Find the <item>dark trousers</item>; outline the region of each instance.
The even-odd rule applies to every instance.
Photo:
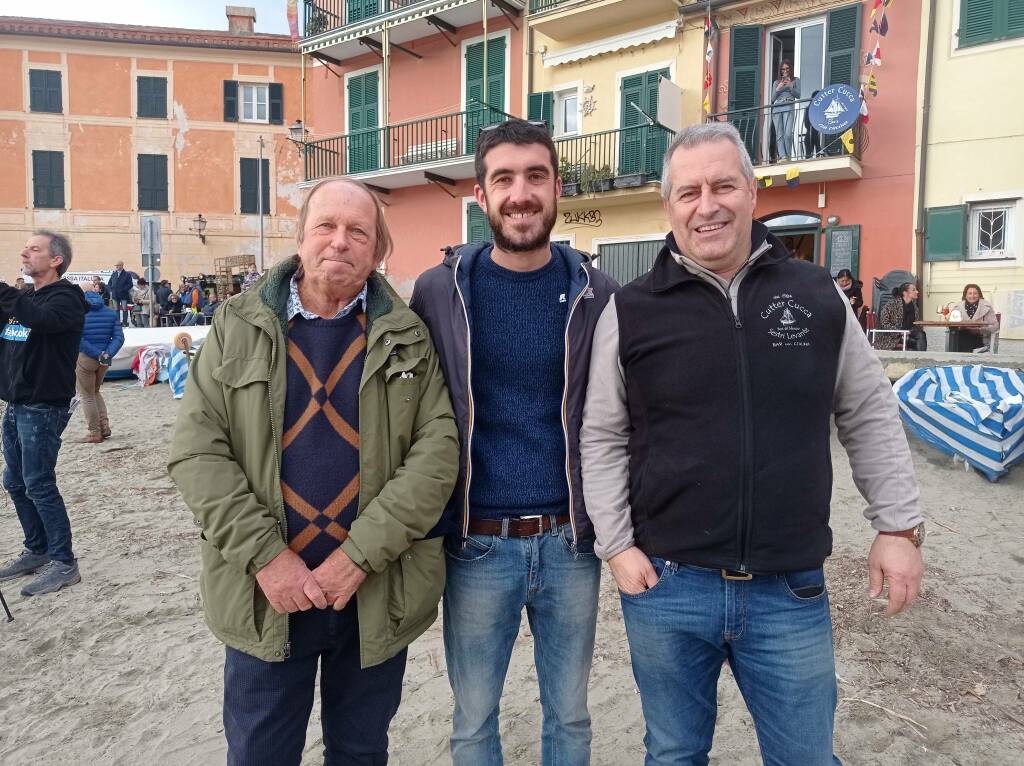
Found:
[[[312,707],[317,669],[320,665],[321,711],[326,766],[382,766],[388,762],[388,727],[398,708],[407,655],[406,650],[378,666],[360,669],[358,624],[354,600],[344,611],[316,610],[290,615],[290,658],[280,662],[266,662],[228,647],[226,651],[224,686],[224,725],[228,748],[228,766],[299,766]]]
[[[24,548],[36,554],[46,554],[50,559],[69,564],[75,560],[72,548],[71,526],[65,504],[57,485],[55,468],[62,441],[61,437],[70,417],[69,408],[43,404],[8,404],[2,423],[3,453],[6,465],[3,477],[3,487],[9,493],[24,532]]]

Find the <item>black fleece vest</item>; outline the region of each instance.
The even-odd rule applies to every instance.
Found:
[[[816,266],[789,257],[780,241],[769,237],[772,249],[759,258],[740,282],[737,317],[723,292],[683,269],[663,247],[652,271],[616,294],[622,364],[633,431],[630,437],[630,499],[637,543],[646,553],[681,563],[762,573],[791,571],[818,567],[831,552],[831,532],[828,525],[832,478],[829,429],[838,360],[845,322],[844,307],[827,272]]]

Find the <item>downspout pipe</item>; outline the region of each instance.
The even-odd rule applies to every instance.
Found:
[[[925,186],[927,174],[928,146],[930,119],[930,102],[933,58],[934,54],[934,22],[936,11],[936,0],[929,0],[929,10],[927,22],[927,35],[924,71],[924,82],[921,111],[922,126],[921,131],[921,146],[919,150],[918,175],[917,183],[918,189],[918,201],[917,218],[915,231],[916,245],[914,264],[918,280],[923,283],[925,231]]]

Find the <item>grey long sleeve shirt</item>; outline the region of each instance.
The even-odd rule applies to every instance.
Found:
[[[922,521],[918,508],[919,493],[907,440],[899,417],[897,400],[877,358],[841,290],[837,287],[837,298],[846,304],[846,319],[833,397],[833,412],[838,436],[848,454],[856,486],[868,504],[863,513],[877,531],[908,530]],[[617,310],[613,295],[595,328],[588,389],[580,438],[584,495],[596,535],[595,551],[604,561],[635,545],[629,499],[628,441],[630,422],[626,399],[626,375],[620,363]],[[686,257],[672,253],[679,266],[711,283],[735,304],[740,283],[763,249],[753,253],[744,268],[727,284]]]

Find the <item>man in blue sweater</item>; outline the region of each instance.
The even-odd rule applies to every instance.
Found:
[[[546,129],[517,119],[481,131],[476,150],[476,199],[488,216],[495,242],[460,247],[418,279],[410,306],[426,321],[439,352],[462,435],[461,477],[448,508],[447,580],[444,598],[444,640],[455,704],[451,751],[455,766],[491,766],[503,763],[497,717],[501,692],[524,607],[533,632],[543,719],[541,764],[589,764],[591,732],[586,695],[595,634],[600,567],[594,554],[592,528],[583,505],[578,440],[594,325],[616,285],[577,250],[549,243],[561,190],[556,150]]]

